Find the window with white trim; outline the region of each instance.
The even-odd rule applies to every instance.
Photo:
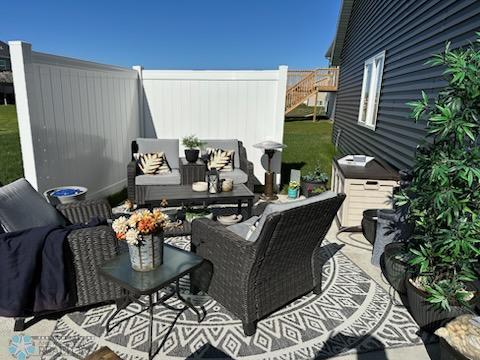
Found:
[[[359,112],[358,123],[375,131],[382,80],[385,58],[385,50],[383,52],[367,60],[364,66],[364,73],[360,107]]]

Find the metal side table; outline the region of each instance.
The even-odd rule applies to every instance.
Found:
[[[124,309],[133,302],[137,303],[142,306],[142,310],[134,314],[134,316],[148,310],[149,312],[148,358],[152,359],[159,349],[158,347],[153,353],[152,344],[153,320],[153,310],[155,306],[162,305],[171,310],[176,311],[182,311],[187,307],[196,313],[199,324],[203,319],[205,314],[202,315],[188,300],[181,296],[179,289],[179,282],[180,278],[188,274],[202,264],[203,260],[200,256],[194,254],[166,244],[164,246],[164,257],[163,264],[156,269],[148,272],[138,272],[132,269],[128,253],[123,253],[100,267],[100,273],[104,276],[118,285],[123,289],[124,297],[117,302],[117,309],[108,320],[106,326],[107,333],[120,323],[130,318],[131,316],[117,322],[113,326],[109,325],[119,312]],[[180,301],[184,303],[185,307],[179,309],[171,306],[165,302],[175,294]],[[173,287],[172,291],[161,297],[159,296],[158,291],[168,287]],[[147,296],[148,300],[147,302],[140,300],[140,296]]]

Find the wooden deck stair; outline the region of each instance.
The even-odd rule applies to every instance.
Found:
[[[320,92],[337,92],[339,68],[321,68],[313,70],[290,70],[288,71],[285,113],[288,113],[294,109],[314,94]]]

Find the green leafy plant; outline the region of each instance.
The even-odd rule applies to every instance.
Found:
[[[302,175],[302,180],[308,182],[323,183],[327,183],[329,179],[329,177],[327,173],[323,171],[323,170],[320,164],[317,164],[314,170],[310,172],[303,176]]]
[[[424,91],[421,100],[409,104],[415,121],[426,120],[429,142],[417,149],[413,171],[413,182],[396,197],[396,205],[408,205],[408,218],[415,226],[413,235],[408,244],[411,256],[409,261],[415,284],[427,293],[427,301],[445,310],[449,310],[453,306],[468,306],[473,294],[469,289],[469,284],[478,278],[473,265],[478,261],[480,236],[480,148],[478,144],[480,135],[480,32],[477,42],[466,48],[453,50],[447,45],[445,52],[432,58],[428,63],[434,66],[445,66],[444,74],[448,84],[432,101]]]
[[[288,188],[292,190],[296,190],[300,188],[300,183],[297,181],[290,181],[289,184]]]
[[[191,136],[187,136],[182,139],[182,144],[185,148],[190,149],[200,148],[204,146],[206,144],[205,143],[201,141],[194,135],[189,135]]]

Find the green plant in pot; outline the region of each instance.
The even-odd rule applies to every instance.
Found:
[[[480,33],[477,42],[464,49],[450,50],[448,44],[444,53],[433,57],[429,62],[432,66],[445,66],[444,74],[448,84],[432,102],[424,92],[422,99],[409,104],[416,122],[425,118],[430,141],[416,151],[412,182],[396,199],[396,205],[408,205],[408,217],[415,225],[412,237],[407,245],[410,256],[409,262],[411,277],[406,284],[409,304],[414,317],[421,327],[432,330],[440,326],[443,322],[469,310],[475,295],[472,284],[478,278],[474,268],[480,253],[480,148],[478,144],[480,135]]]
[[[296,199],[299,195],[300,183],[297,181],[290,181],[288,187],[288,197],[294,199]]]
[[[195,163],[198,159],[201,146],[202,148],[205,144],[205,143],[201,141],[194,135],[189,135],[191,136],[184,137],[182,140],[182,144],[185,148],[185,151],[184,149],[186,160],[190,163]]]
[[[323,171],[322,167],[318,163],[314,170],[301,177],[301,187],[303,195],[307,197],[314,196],[319,194],[325,191],[329,178],[327,173]]]

